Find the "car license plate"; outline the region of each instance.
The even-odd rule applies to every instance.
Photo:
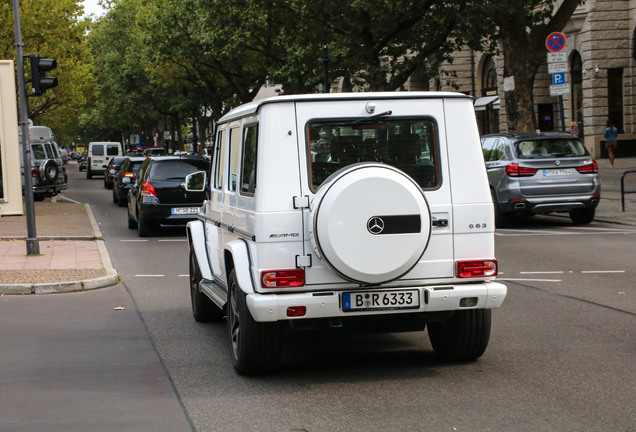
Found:
[[[172,208],[171,210],[171,214],[176,215],[182,215],[195,214],[199,213],[200,209],[200,207],[186,207],[182,208]]]
[[[560,176],[571,175],[572,170],[570,169],[545,169],[547,170],[543,170],[543,175],[546,176]]]
[[[344,312],[355,311],[385,310],[406,309],[412,309],[419,308],[420,305],[419,290],[401,290],[399,291],[374,291],[346,292],[342,294],[342,298],[343,302],[342,307]]]

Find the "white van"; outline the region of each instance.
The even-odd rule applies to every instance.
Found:
[[[114,157],[123,156],[123,151],[121,143],[117,142],[90,142],[87,151],[87,159],[86,176],[89,180],[95,175],[103,175],[110,160]]]
[[[188,224],[187,231],[190,253],[190,289],[193,317],[198,321],[213,321],[227,318],[232,364],[239,373],[257,373],[276,369],[281,353],[281,326],[332,331],[421,331],[427,328],[432,347],[441,358],[451,361],[475,360],[483,354],[490,339],[491,309],[500,307],[507,293],[506,286],[494,281],[498,271],[495,255],[493,206],[471,97],[456,93],[424,92],[289,95],[256,101],[234,109],[218,121],[211,175],[201,172],[186,177],[185,190],[206,190],[208,197],[197,220]]]

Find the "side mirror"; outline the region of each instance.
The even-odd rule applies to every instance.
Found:
[[[206,182],[206,178],[207,176],[205,171],[199,171],[188,175],[185,179],[185,187],[186,191],[200,192],[204,191]]]

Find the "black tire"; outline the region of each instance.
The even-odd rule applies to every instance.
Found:
[[[430,341],[437,355],[448,361],[472,361],[482,356],[488,346],[491,328],[491,309],[472,309],[456,311],[452,317],[446,321],[432,322],[427,325]]]
[[[574,210],[570,212],[570,216],[574,224],[582,225],[591,223],[594,219],[595,215],[595,208],[587,208],[585,209],[580,209]]]
[[[114,189],[114,187],[112,193],[112,197],[113,203],[119,204],[117,203],[119,203],[118,196]]]
[[[139,237],[147,237],[151,235],[152,229],[152,228],[149,223],[144,220],[142,213],[138,212],[137,215],[137,228]]]
[[[136,229],[137,227],[137,223],[131,216],[130,211],[128,211],[127,214],[128,228],[131,229]]]
[[[501,211],[499,207],[496,195],[493,189],[491,192],[494,208],[495,226],[501,228],[509,226],[510,222],[510,216]]]
[[[270,322],[260,323],[253,320],[246,303],[246,295],[239,287],[234,269],[229,276],[227,311],[227,319],[233,367],[241,374],[256,374],[274,371],[279,366],[281,351],[281,328],[277,322]]]
[[[199,290],[199,283],[202,279],[200,270],[194,251],[190,248],[189,261],[189,274],[191,301],[193,318],[198,322],[217,322],[222,321],[224,314],[222,309],[220,308]]]
[[[34,201],[39,202],[44,201],[45,197],[46,199],[46,194],[42,193],[34,193],[33,196]]]
[[[87,179],[92,179],[92,175],[93,176],[91,171],[89,170],[91,169],[87,169],[86,174]]]
[[[119,207],[123,207],[127,205],[127,198],[126,196],[122,197],[118,192],[117,201]]]

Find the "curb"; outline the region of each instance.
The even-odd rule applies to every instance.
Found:
[[[90,290],[116,285],[119,281],[119,275],[113,266],[100,230],[89,204],[85,204],[86,209],[89,220],[94,233],[94,236],[69,236],[37,237],[41,240],[92,240],[96,241],[101,258],[103,266],[108,274],[97,278],[82,280],[51,283],[21,284],[0,284],[0,292],[7,295],[48,294],[78,292]],[[12,237],[12,239],[21,239],[18,237]]]

